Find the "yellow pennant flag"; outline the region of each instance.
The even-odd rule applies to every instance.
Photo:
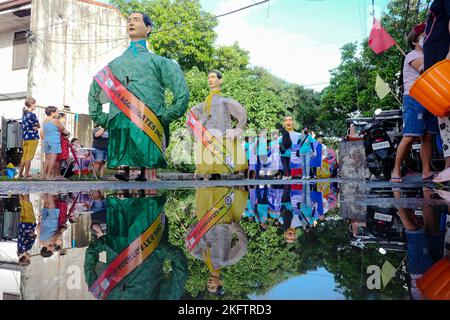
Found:
[[[382,99],[391,92],[390,87],[385,83],[381,77],[377,74],[375,88],[375,90],[380,99]]]
[[[381,271],[383,287],[384,289],[387,285],[395,275],[396,273],[396,269],[392,264],[387,261],[386,260],[382,267]]]

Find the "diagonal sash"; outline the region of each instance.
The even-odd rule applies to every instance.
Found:
[[[230,172],[234,172],[235,166],[233,162],[233,156],[220,139],[216,139],[203,125],[194,114],[191,110],[188,116],[188,123],[189,127],[193,130],[195,136],[200,139],[203,145],[211,154],[214,157],[221,162],[225,161],[223,164]]]
[[[115,105],[139,128],[156,144],[161,153],[163,153],[163,148],[164,130],[160,121],[154,112],[125,87],[120,82],[112,73],[108,66],[105,66],[94,78],[95,80]]]
[[[188,235],[186,239],[188,246],[188,250],[192,251],[203,236],[230,210],[233,202],[234,194],[233,189],[229,189],[227,193],[205,214],[194,228]]]
[[[94,283],[89,290],[97,299],[106,299],[112,289],[118,285],[124,278],[140,265],[152,254],[159,244],[164,232],[165,222],[165,218],[164,213],[161,212],[156,219],[144,233],[137,238],[124,250],[112,262],[102,273]]]

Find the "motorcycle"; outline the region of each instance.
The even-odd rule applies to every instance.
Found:
[[[360,132],[363,138],[367,165],[370,173],[382,180],[389,180],[394,166],[396,153],[396,149],[387,132],[384,121],[375,118],[372,122],[368,123]]]

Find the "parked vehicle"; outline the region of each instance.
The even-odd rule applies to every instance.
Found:
[[[367,165],[370,173],[374,175],[379,179],[389,180],[395,161],[396,150],[392,141],[387,132],[384,122],[376,118],[374,121],[366,125],[361,131],[364,141],[364,145]]]
[[[396,152],[399,144],[403,136],[402,131],[403,127],[401,110],[390,110],[388,111],[380,111],[373,117],[365,117],[351,118],[347,119],[347,141],[360,140],[364,140],[365,151],[368,168],[371,174],[382,180],[389,180],[395,162]],[[422,173],[422,168],[420,154],[421,143],[419,136],[416,141],[411,145],[411,150],[402,166],[402,175],[409,173]],[[431,164],[432,170],[437,171],[443,170],[445,166],[445,160],[442,153],[442,145],[439,135],[433,141],[433,147]]]

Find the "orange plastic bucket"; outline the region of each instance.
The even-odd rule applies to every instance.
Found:
[[[450,115],[450,60],[446,59],[435,64],[421,75],[414,83],[410,91],[409,95],[419,102],[423,106],[433,114],[439,117],[444,117]]]
[[[421,292],[423,296],[430,300],[450,300],[450,258],[443,258],[433,265],[422,277],[417,280],[417,285]]]

